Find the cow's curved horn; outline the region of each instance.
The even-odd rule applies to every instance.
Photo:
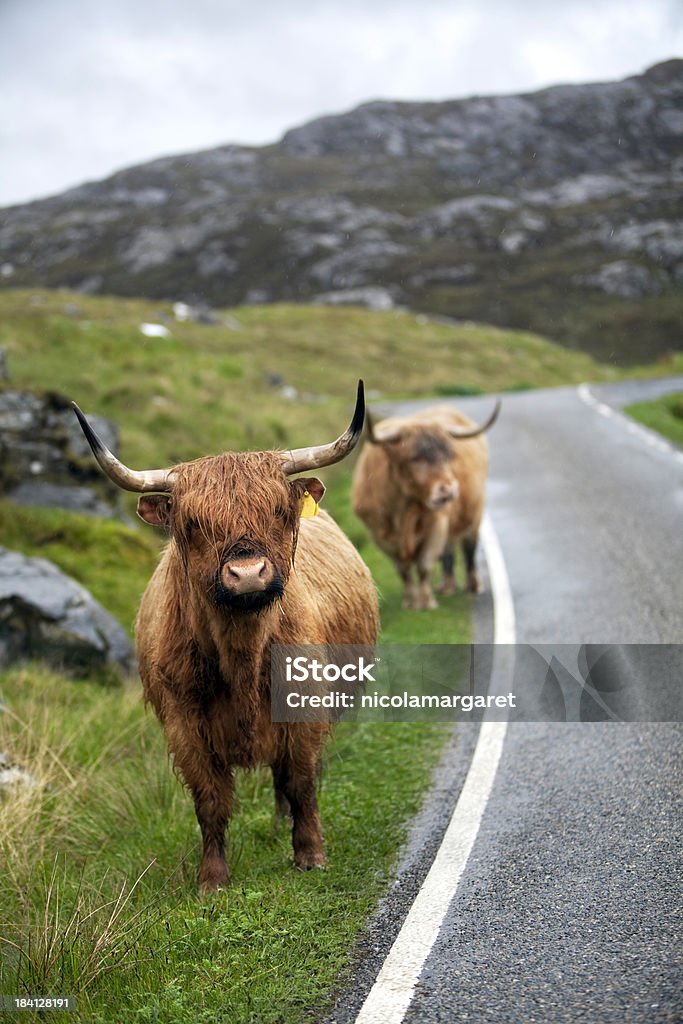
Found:
[[[100,467],[109,478],[121,488],[130,491],[143,493],[148,492],[165,492],[171,490],[173,482],[173,472],[168,470],[133,471],[120,462],[104,444],[90,425],[78,405],[72,402],[72,406],[85,436]]]
[[[366,414],[366,420],[368,436],[368,441],[373,444],[381,444],[398,441],[400,439],[402,431],[399,426],[387,428],[383,431],[376,432],[369,410]]]
[[[349,454],[357,444],[362,432],[365,414],[364,386],[363,381],[359,379],[357,392],[356,405],[351,423],[345,432],[333,442],[326,444],[293,450],[283,453],[283,471],[288,475],[311,469],[319,468],[339,462]]]
[[[463,439],[476,437],[486,431],[493,425],[497,418],[501,407],[501,401],[497,400],[494,410],[488,419],[484,424],[471,429],[463,429],[453,426],[446,427],[447,432],[451,437]]]

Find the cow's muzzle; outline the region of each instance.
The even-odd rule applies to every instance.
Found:
[[[459,495],[459,486],[457,482],[451,483],[440,483],[434,486],[432,490],[427,504],[429,508],[436,510],[442,508],[456,500]]]
[[[270,560],[262,555],[232,558],[222,564],[219,571],[215,595],[218,606],[228,606],[236,610],[257,611],[271,603],[283,594],[283,585],[280,573]]]

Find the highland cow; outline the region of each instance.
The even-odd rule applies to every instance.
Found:
[[[211,891],[227,883],[229,875],[224,849],[225,833],[233,806],[233,769],[271,765],[277,809],[291,814],[294,863],[302,870],[324,866],[326,860],[315,790],[327,725],[315,723],[273,724],[270,706],[270,648],[272,644],[373,644],[376,638],[378,618],[376,593],[370,574],[354,547],[327,513],[300,519],[302,499],[319,501],[326,489],[315,476],[289,480],[290,475],[336,463],[356,446],[364,421],[363,387],[360,381],[355,412],[349,429],[331,444],[285,452],[228,453],[178,465],[171,469],[137,472],[128,469],[105,448],[76,406],[75,411],[97,461],[106,474],[123,489],[141,492],[137,512],[146,522],[166,528],[171,539],[143,596],[136,624],[137,647],[145,701],[152,705],[164,730],[174,764],[192,794],[204,844],[198,878],[200,891]]]
[[[483,512],[488,461],[488,446],[483,434],[496,420],[500,406],[498,402],[492,414],[481,427],[449,406],[432,407],[408,417],[385,419],[374,427],[368,417],[368,440],[357,462],[352,488],[352,504],[355,512],[367,527],[374,541],[394,562],[404,584],[404,607],[418,610],[435,608],[437,604],[432,587],[432,575],[437,559],[441,560],[443,571],[442,594],[455,591],[455,544],[462,542],[467,576],[467,589],[476,594],[481,588],[475,562],[478,532]]]

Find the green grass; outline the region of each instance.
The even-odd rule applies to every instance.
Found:
[[[676,444],[683,447],[683,393],[674,393],[652,401],[635,403],[626,407],[625,411],[638,421],[668,438]]]
[[[504,390],[529,379],[539,386],[576,383],[584,379],[614,379],[618,372],[529,333],[473,324],[449,325],[405,312],[371,312],[366,310],[282,305],[244,307],[230,312],[237,329],[169,321],[172,339],[144,338],[139,331],[140,322],[171,316],[170,305],[146,300],[84,297],[66,292],[0,292],[0,343],[7,350],[13,386],[54,389],[105,415],[119,416],[125,444],[141,456],[154,450],[146,434],[158,434],[165,452],[183,457],[206,452],[208,443],[235,441],[245,435],[256,447],[279,442],[280,431],[289,438],[294,424],[311,428],[321,416],[321,399],[334,398],[351,403],[356,377],[364,376],[368,387],[386,396]],[[291,405],[263,382],[265,372],[277,373],[303,393],[294,418]],[[80,311],[72,316],[64,311],[68,304]]]
[[[239,775],[239,804],[228,839],[234,881],[228,891],[206,903],[194,895],[200,843],[191,799],[172,775],[158,723],[142,709],[138,686],[104,687],[91,680],[71,681],[36,665],[0,676],[0,692],[9,710],[0,717],[0,745],[36,776],[39,786],[0,801],[0,936],[0,991],[76,994],[81,1002],[75,1020],[297,1022],[323,1001],[347,964],[354,939],[385,888],[408,820],[416,810],[446,734],[444,725],[342,724],[328,750],[320,797],[330,869],[303,875],[292,869],[289,832],[273,828],[270,777],[264,770]],[[173,341],[146,340],[138,334],[137,323],[156,317],[160,307],[141,302],[77,299],[83,315],[73,318],[63,313],[66,295],[5,293],[2,336],[15,386],[62,391],[90,410],[114,417],[123,429],[123,456],[133,467],[159,465],[226,448],[281,446],[331,438],[345,426],[351,410],[366,329],[375,339],[374,367],[395,343],[394,326],[362,313],[330,318],[296,308],[238,311],[242,330],[173,324]],[[164,537],[146,526],[103,521],[59,510],[20,508],[0,501],[0,544],[47,558],[78,579],[129,629]],[[375,549],[349,507],[350,466],[325,470],[326,506],[354,540],[371,567],[381,593],[384,642],[466,642],[469,638],[470,599],[462,594],[444,599],[439,611],[419,614],[401,610],[398,577],[386,558]],[[276,395],[262,380],[270,369],[313,396],[292,403]],[[321,348],[332,347],[335,323],[350,350],[332,375],[320,365]],[[417,373],[406,370],[399,388],[417,387]],[[453,343],[448,329],[438,327],[439,344]]]
[[[328,750],[328,765],[320,793],[329,862],[326,872],[299,873],[292,868],[288,829],[274,827],[270,775],[262,770],[240,775],[237,809],[229,834],[232,887],[209,900],[198,901],[193,890],[199,843],[192,803],[168,768],[161,733],[151,715],[144,715],[136,690],[102,688],[87,682],[75,684],[45,671],[32,669],[3,675],[0,686],[11,711],[0,717],[0,749],[9,749],[36,774],[38,786],[0,803],[2,937],[0,959],[0,992],[78,995],[80,1009],[69,1021],[297,1022],[337,980],[359,927],[385,888],[406,818],[416,810],[442,740],[445,727],[407,724],[341,726]]]
[[[71,681],[37,666],[0,675],[0,693],[8,709],[0,718],[0,750],[8,751],[39,780],[37,788],[0,800],[0,993],[59,993],[79,996],[79,1011],[67,1020],[190,1022],[298,1022],[312,1006],[320,1008],[347,965],[352,942],[386,886],[408,819],[416,810],[447,733],[447,726],[426,724],[342,724],[328,747],[320,797],[329,863],[328,871],[303,875],[292,869],[289,830],[274,828],[269,772],[239,773],[237,809],[229,832],[229,855],[233,876],[230,889],[206,903],[194,894],[200,842],[191,799],[171,773],[159,724],[143,710],[137,684],[108,689],[89,681]],[[17,510],[0,502],[0,542],[48,557],[78,577],[125,623],[132,621],[139,593],[157,557],[158,543],[141,530],[50,509]],[[443,600],[438,611],[420,614],[402,611],[398,581],[388,560],[371,545],[361,525],[350,519],[348,473],[336,476],[327,496],[373,570],[382,595],[383,642],[460,642],[468,640],[470,599],[461,594]]]
[[[239,773],[237,810],[230,828],[229,855],[233,873],[231,889],[206,903],[194,895],[200,842],[191,799],[171,773],[159,724],[143,710],[137,684],[108,689],[89,681],[71,681],[35,665],[0,676],[0,693],[9,710],[0,717],[0,750],[8,751],[40,781],[35,789],[0,800],[0,992],[77,994],[80,1010],[68,1020],[115,1021],[125,1018],[147,1021],[297,1022],[311,1006],[320,1007],[347,964],[353,941],[386,885],[408,819],[416,810],[447,733],[447,726],[407,723],[342,725],[329,745],[320,798],[330,869],[303,875],[293,870],[288,829],[274,829],[269,772]],[[140,592],[157,557],[159,539],[138,529],[55,510],[15,508],[0,502],[0,543],[50,558],[83,581],[125,624],[132,621]],[[470,599],[461,594],[443,600],[437,612],[418,614],[401,610],[398,580],[389,561],[370,544],[362,526],[350,518],[348,470],[335,476],[327,499],[373,569],[382,595],[383,642],[462,642],[468,640]]]
[[[617,379],[624,373],[529,333],[467,323],[449,325],[405,312],[374,312],[357,309],[277,305],[240,308],[229,313],[231,326],[174,322],[170,304],[148,300],[82,296],[65,291],[0,291],[0,344],[7,352],[12,387],[58,391],[90,412],[114,418],[121,427],[121,457],[135,468],[170,464],[226,449],[292,447],[334,437],[346,423],[352,407],[357,377],[364,376],[372,401],[397,397],[464,394]],[[169,340],[141,336],[140,323],[165,319],[173,335]],[[293,402],[266,383],[266,374],[278,374],[300,394]],[[640,368],[642,376],[676,372],[680,367],[675,357],[668,364]],[[133,514],[134,498],[127,497],[127,510]]]

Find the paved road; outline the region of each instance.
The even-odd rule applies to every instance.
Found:
[[[409,1022],[642,1022],[683,1021],[683,973],[680,960],[681,728],[665,722],[646,724],[560,723],[510,724],[496,779],[473,851],[439,937],[425,965],[405,1020]],[[490,513],[503,550],[512,587],[519,641],[531,643],[683,643],[683,460],[651,446],[581,400],[575,388],[505,396],[502,415],[491,435]],[[612,386],[600,389],[600,399],[615,406],[660,392],[656,384],[637,389]],[[338,1004],[335,1020],[346,1020],[363,999],[364,992]],[[490,398],[456,403],[477,419],[490,407]],[[453,774],[462,773],[461,755],[453,753]],[[396,917],[402,896],[400,885],[391,902]],[[669,689],[680,692],[683,680],[669,679]],[[356,985],[362,990],[368,974],[367,964]],[[373,952],[381,963],[381,942]]]

